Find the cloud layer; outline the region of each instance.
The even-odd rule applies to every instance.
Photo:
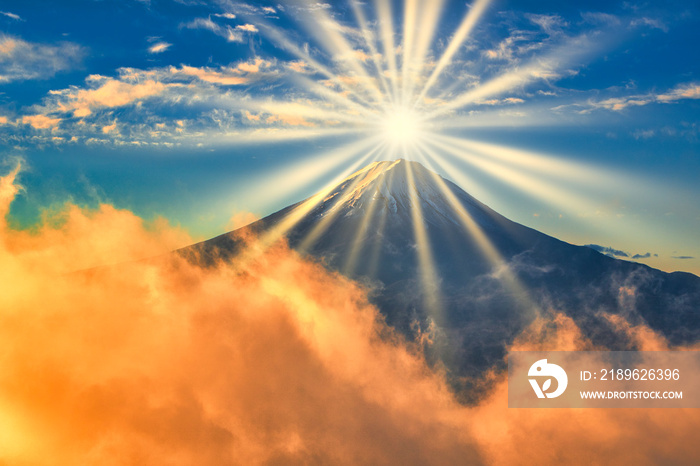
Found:
[[[247,258],[204,271],[172,256],[132,262],[189,243],[188,235],[160,221],[148,224],[132,214],[106,205],[93,212],[71,206],[47,219],[45,225],[34,232],[14,231],[3,221],[0,228],[3,291],[0,295],[0,406],[3,416],[1,460],[7,464],[220,464],[305,463],[362,464],[492,464],[624,462],[689,464],[698,457],[693,440],[700,423],[698,412],[678,410],[508,410],[504,375],[493,375],[496,389],[477,407],[458,405],[441,375],[430,370],[416,352],[387,328],[358,286],[298,257],[282,244],[262,252],[252,238]],[[558,313],[551,319],[539,319],[516,340],[513,349],[595,349],[570,319]],[[648,349],[668,349],[667,342],[649,330],[615,317],[614,324]],[[17,169],[0,179],[0,214],[4,218],[18,190]],[[110,262],[119,266],[85,269]]]
[[[443,382],[403,345],[379,337],[388,333],[358,287],[299,258],[282,245],[259,256],[244,266],[224,265],[214,270],[201,270],[176,259],[122,264],[126,261],[182,245],[188,238],[162,224],[148,226],[129,213],[104,206],[95,213],[71,207],[36,233],[16,232],[4,225],[0,234],[3,271],[0,395],[6,440],[0,458],[7,463],[56,464],[256,464],[272,462],[316,462],[340,464],[447,463],[477,460],[477,451],[467,433],[465,409],[456,404]],[[4,212],[17,190],[11,174],[2,180],[1,190]],[[122,262],[119,266],[70,273],[100,263]]]
[[[77,44],[65,42],[52,45],[32,43],[13,36],[0,35],[0,83],[7,82],[50,78],[59,72],[70,70],[79,65],[85,54],[85,49]]]

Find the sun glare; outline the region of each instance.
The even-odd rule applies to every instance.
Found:
[[[390,143],[396,145],[403,145],[415,143],[419,138],[422,132],[422,127],[420,119],[413,110],[405,109],[398,109],[386,114],[381,127],[381,131],[385,139]]]

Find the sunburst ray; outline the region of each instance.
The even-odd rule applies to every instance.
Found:
[[[471,32],[486,8],[489,4],[491,0],[477,0],[466,14],[451,40],[435,67],[431,75],[427,80],[416,101],[417,104],[425,97],[431,88],[435,85],[443,70],[449,66],[454,56],[458,51],[460,47],[468,37]]]
[[[395,104],[399,96],[398,73],[395,46],[393,25],[391,0],[375,0],[375,6],[377,10],[377,17],[380,26],[383,52],[386,56],[388,71],[393,91],[392,100]]]
[[[376,104],[382,107],[387,105],[386,96],[382,93],[376,80],[368,72],[363,61],[357,59],[357,52],[348,42],[341,32],[344,28],[326,13],[323,8],[314,8],[310,0],[302,0],[310,14],[301,16],[301,21],[308,33],[317,39],[318,43],[330,53],[345,68],[359,78],[361,85],[374,97]]]
[[[424,305],[438,325],[443,324],[443,309],[440,291],[440,279],[435,262],[432,248],[422,210],[420,196],[416,188],[413,168],[410,163],[404,163],[408,184],[407,188],[410,201],[410,209],[414,238],[416,245],[416,253],[418,257],[420,279],[422,284]]]
[[[479,225],[469,213],[440,176],[436,172],[430,161],[435,161],[439,166],[445,160],[428,147],[422,145],[421,148],[428,157],[423,158],[424,163],[432,170],[430,174],[450,205],[459,220],[470,236],[476,241],[483,256],[492,266],[494,271],[520,301],[526,303],[529,308],[536,311],[537,307],[526,288],[512,271],[507,262]]]
[[[374,67],[388,101],[393,101],[392,91],[384,73],[384,68],[381,62],[379,53],[377,49],[377,44],[374,35],[370,29],[362,6],[358,0],[350,0],[350,4],[363,36],[366,45],[370,53]]]
[[[504,162],[499,162],[476,152],[472,152],[453,143],[447,143],[441,138],[429,141],[429,143],[441,149],[447,154],[467,163],[485,173],[514,187],[520,189],[522,193],[537,199],[546,205],[557,207],[568,213],[583,212],[594,210],[596,206],[585,198],[577,195],[570,189],[558,186],[543,177],[513,167]]]
[[[312,229],[303,237],[296,248],[301,252],[308,251],[318,239],[328,228],[340,213],[340,209],[337,208],[347,203],[353,196],[357,194],[355,190],[364,179],[364,170],[353,174],[353,178],[343,180],[341,184],[350,182],[347,186],[342,189],[341,194],[334,197],[331,201],[322,219],[316,223]],[[357,165],[361,166],[372,160],[376,159],[376,155],[384,148],[382,143],[368,152],[358,160]],[[324,205],[327,201],[324,198]]]
[[[371,224],[374,219],[375,212],[380,205],[380,199],[377,198],[377,193],[372,193],[372,199],[368,206],[363,206],[366,210],[363,218],[353,235],[353,239],[350,250],[345,262],[342,267],[343,272],[348,275],[353,275],[356,270],[356,264]],[[389,190],[391,189],[391,184],[390,180],[384,180],[388,173],[384,170],[380,170],[376,183],[380,186],[386,184]],[[375,226],[377,229],[375,233],[381,235],[385,226],[386,216],[383,216]],[[378,256],[379,251],[374,250],[374,255]],[[378,240],[375,244],[379,244]]]

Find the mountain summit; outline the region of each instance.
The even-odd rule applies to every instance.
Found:
[[[330,193],[319,207],[326,212],[332,212],[341,209],[346,216],[363,215],[377,210],[384,215],[396,215],[396,220],[410,221],[413,203],[418,200],[422,205],[426,222],[433,224],[441,224],[446,221],[456,223],[444,193],[438,184],[447,182],[416,162],[400,159],[392,162],[375,162],[347,178]]]
[[[285,236],[291,247],[362,283],[370,289],[370,300],[378,307],[388,323],[411,340],[419,341],[430,363],[442,365],[454,387],[466,402],[474,399],[483,387],[480,376],[490,369],[503,370],[506,349],[536,318],[564,314],[573,319],[593,345],[619,350],[635,348],[635,343],[610,316],[621,315],[633,325],[644,324],[665,336],[672,345],[696,342],[700,337],[700,278],[689,273],[665,273],[644,265],[610,258],[589,248],[569,244],[504,218],[452,183],[418,163],[401,159],[372,163],[326,190],[240,229],[269,237]],[[220,257],[234,259],[241,246],[239,229],[185,249],[179,252],[204,263]]]

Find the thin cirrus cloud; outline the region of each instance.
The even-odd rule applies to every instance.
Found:
[[[181,26],[188,29],[201,29],[208,30],[217,35],[224,38],[229,42],[242,42],[243,36],[228,25],[222,26],[216,23],[209,18],[195,18],[195,19]]]
[[[247,77],[237,73],[235,69],[223,68],[218,71],[208,68],[200,68],[183,65],[179,68],[171,68],[171,73],[174,75],[194,77],[202,81],[210,83],[223,85],[225,86],[246,84],[249,81]]]
[[[154,54],[162,53],[168,50],[172,45],[172,44],[165,42],[159,42],[155,44],[148,48],[149,53]]]
[[[235,19],[236,17],[236,15],[232,13],[217,13],[212,16],[219,17],[220,17],[228,19]]]
[[[639,95],[619,97],[611,98],[599,101],[590,101],[585,105],[588,107],[581,112],[589,112],[598,109],[604,109],[614,111],[621,111],[633,106],[643,106],[654,103],[673,103],[681,100],[690,99],[700,99],[700,83],[696,82],[678,84],[677,86],[662,93],[651,93]]]
[[[243,42],[245,38],[244,33],[255,33],[259,31],[253,24],[247,24],[239,25],[232,27],[229,25],[222,25],[218,24],[211,19],[211,17],[205,18],[197,18],[187,23],[182,24],[181,27],[189,29],[201,29],[208,30],[217,35],[224,38],[229,42]],[[216,15],[225,17],[227,19],[232,19],[236,16],[232,14],[225,14],[223,15]]]
[[[533,14],[527,14],[526,17],[533,23],[537,25],[546,33],[550,35],[561,33],[563,27],[567,26],[568,22],[564,20],[561,16],[557,15]]]
[[[13,20],[18,21],[23,21],[23,19],[18,15],[11,12],[0,11],[0,15],[6,16],[7,17]]]
[[[661,20],[647,17],[642,17],[637,19],[636,19],[631,22],[631,26],[644,26],[649,27],[654,29],[658,29],[664,32],[669,32],[669,26]]]
[[[66,42],[50,45],[28,42],[18,37],[7,35],[0,35],[0,82],[7,82],[42,79],[50,78],[59,72],[69,71],[80,64],[85,54],[85,50],[82,46],[72,43]]]
[[[238,63],[236,66],[224,67],[219,68],[218,70],[206,67],[195,67],[183,65],[179,68],[171,67],[170,70],[171,75],[177,77],[181,76],[194,77],[209,83],[218,84],[226,86],[247,84],[252,80],[263,70],[271,68],[272,63],[258,58],[251,61]]]

